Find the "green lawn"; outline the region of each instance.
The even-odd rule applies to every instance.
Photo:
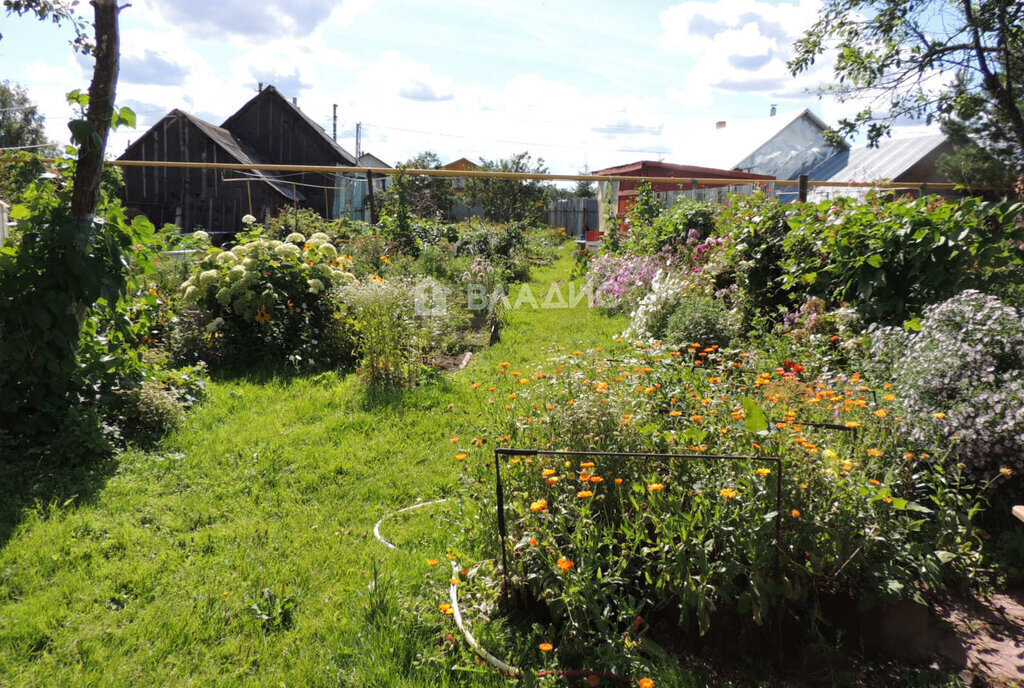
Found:
[[[503,685],[505,681],[451,648],[443,636],[455,626],[436,610],[446,596],[447,569],[427,566],[427,558],[443,557],[452,538],[446,505],[424,509],[386,524],[389,537],[403,546],[395,553],[372,538],[373,525],[382,515],[413,502],[447,496],[458,481],[451,438],[474,426],[476,411],[469,387],[475,376],[505,360],[523,365],[578,348],[607,345],[626,322],[592,313],[583,303],[572,309],[510,310],[501,341],[459,374],[443,376],[409,392],[369,396],[353,374],[214,382],[207,401],[155,452],[130,452],[107,464],[56,475],[39,468],[3,469],[0,480],[0,612],[0,686],[398,686]],[[555,265],[537,271],[532,286],[541,302],[550,284],[567,276],[571,259],[565,253]],[[376,564],[379,570],[375,592],[368,592]]]

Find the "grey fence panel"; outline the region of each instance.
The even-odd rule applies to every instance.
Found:
[[[552,227],[561,227],[565,229],[567,235],[573,237],[583,237],[589,231],[597,231],[600,219],[597,199],[579,198],[557,200],[547,208],[547,224]]]

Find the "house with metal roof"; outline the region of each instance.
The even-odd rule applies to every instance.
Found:
[[[907,189],[918,193],[918,184],[950,182],[937,168],[936,163],[940,156],[953,150],[951,143],[944,134],[930,134],[922,136],[883,140],[875,147],[862,146],[842,151],[811,170],[808,174],[812,181],[871,183],[876,182],[905,182],[915,184]],[[863,198],[870,191],[870,187],[852,186],[848,187],[814,187],[808,195],[809,200],[822,200],[838,197],[854,197]]]
[[[793,180],[848,148],[845,143],[835,147],[825,139],[824,133],[828,125],[808,109],[784,114],[777,114],[773,106],[772,116],[737,122],[718,121],[711,131],[701,132],[676,151],[689,164],[772,176],[780,180]]]
[[[332,139],[327,132],[272,86],[266,86],[219,127],[176,108],[149,129],[120,156],[120,160],[238,164],[240,169],[227,171],[202,168],[125,167],[125,203],[129,211],[147,216],[157,226],[170,222],[189,232],[202,228],[218,239],[242,229],[241,217],[251,215],[263,222],[283,207],[311,208],[327,219],[338,216],[339,196],[348,191],[338,175],[327,173],[292,173],[280,175],[246,169],[245,166],[264,164],[325,165],[342,168],[356,166],[356,159]]]

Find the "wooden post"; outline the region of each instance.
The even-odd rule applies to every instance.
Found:
[[[798,200],[802,203],[807,202],[808,192],[808,183],[809,177],[805,174],[799,175]]]
[[[378,221],[373,184],[373,172],[367,171],[366,176],[368,188],[367,190],[367,194],[370,207],[371,224],[376,225]]]

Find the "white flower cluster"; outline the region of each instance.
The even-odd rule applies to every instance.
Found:
[[[878,351],[894,361],[894,373],[907,395],[906,404],[912,416],[910,438],[917,443],[948,442],[960,458],[974,471],[988,473],[1003,466],[1024,471],[1024,315],[992,296],[969,290],[945,302],[926,309],[921,331],[910,336],[891,333],[876,338]]]
[[[631,315],[631,325],[622,336],[628,340],[645,340],[651,337],[653,331],[657,330],[657,323],[663,322],[680,303],[688,286],[687,282],[681,277],[667,270],[658,270],[652,280],[650,292],[645,295]]]
[[[337,251],[325,234],[315,234],[307,241],[301,234],[293,233],[286,242],[275,240],[261,240],[239,245],[229,250],[211,249],[202,264],[202,270],[185,281],[181,287],[187,301],[194,303],[204,302],[209,305],[214,300],[224,309],[250,321],[255,319],[267,296],[266,280],[276,272],[295,271],[305,278],[309,294],[320,294],[335,286],[354,283],[355,277],[343,269]],[[291,295],[278,293],[277,298],[285,300]],[[291,240],[296,239],[305,245],[306,251]]]

